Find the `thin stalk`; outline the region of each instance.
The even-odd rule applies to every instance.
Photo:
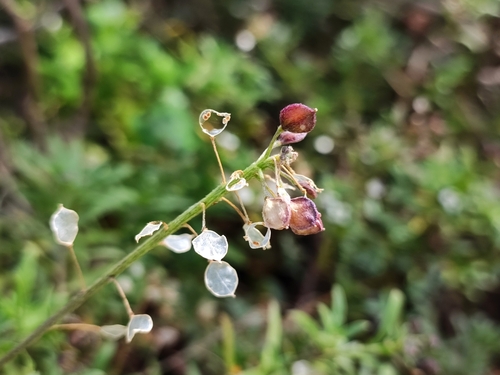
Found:
[[[116,287],[121,298],[125,308],[130,319],[131,318],[134,316],[134,315],[129,302],[127,298],[123,289],[119,283],[115,278],[110,279],[113,281]]]
[[[216,156],[220,170],[222,178],[223,183],[225,184],[227,183],[226,181],[224,172],[221,160],[217,149],[215,141],[215,137],[210,137],[212,145],[213,145],[214,152]]]
[[[78,276],[80,284],[82,290],[86,290],[86,285],[83,274],[75,253],[73,245],[72,245],[67,246],[67,247],[71,256],[72,260]]]
[[[245,220],[245,221],[247,224],[250,220],[248,216],[248,214],[241,198],[237,191],[234,192],[242,209],[244,215],[246,219]]]
[[[54,330],[77,330],[93,332],[101,332],[101,327],[97,325],[82,323],[69,323],[67,324],[56,324],[54,325],[49,329]]]
[[[39,326],[27,337],[0,358],[0,369],[9,361],[35,342],[65,315],[74,311],[108,283],[110,278],[116,277],[126,270],[130,265],[156,247],[167,236],[174,233],[195,217],[202,213],[202,206],[207,208],[220,201],[222,197],[229,193],[226,189],[226,184],[222,183],[215,188],[207,195],[202,199],[191,206],[169,223],[167,227],[163,227],[157,231],[154,235],[139,245],[121,260],[111,266],[109,270],[100,277],[91,285],[86,289],[75,294],[62,308],[57,311]],[[243,177],[248,181],[256,177],[260,170],[267,169],[273,165],[273,159],[260,159],[253,163],[243,171]]]
[[[187,223],[186,223],[182,226],[190,230],[194,236],[198,236],[198,234],[192,227],[192,226]]]
[[[231,206],[239,215],[245,223],[248,223],[249,221],[248,215],[246,215],[234,204],[229,200],[226,198],[224,197],[220,199],[225,202]]]

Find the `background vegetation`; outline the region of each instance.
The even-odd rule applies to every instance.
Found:
[[[295,148],[300,154],[296,169],[314,178],[325,191],[317,198],[327,231],[311,237],[298,237],[289,232],[274,232],[270,251],[248,249],[238,216],[225,204],[208,210],[208,225],[230,239],[229,261],[241,275],[236,299],[214,299],[202,284],[206,261],[192,252],[178,255],[160,247],[136,263],[120,279],[136,313],[152,314],[156,328],[130,343],[103,341],[93,334],[51,332],[4,368],[4,374],[224,374],[493,374],[500,371],[500,172],[500,2],[496,0],[329,0],[175,1],[146,0],[56,1],[0,0],[0,355],[22,339],[79,288],[66,251],[54,242],[47,222],[59,203],[80,213],[80,232],[74,247],[88,283],[134,248],[133,236],[150,220],[169,221],[219,183],[218,169],[210,144],[197,127],[197,116],[205,107],[233,113],[225,138],[217,138],[226,170],[243,169],[261,153],[277,126],[280,108],[297,101],[318,108],[318,127]],[[128,316],[111,284],[65,321],[106,324],[125,323]],[[260,186],[252,185],[245,197],[251,217],[260,218]]]

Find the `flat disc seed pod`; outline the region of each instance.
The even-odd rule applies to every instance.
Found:
[[[223,112],[218,112],[212,109],[206,109],[201,112],[199,119],[199,123],[202,131],[211,137],[215,137],[224,131],[231,118],[231,114]]]
[[[226,238],[223,234],[222,236],[213,231],[209,230],[204,230],[201,234],[196,237],[192,242],[194,249],[196,253],[209,260],[214,260],[218,261],[222,260],[227,253],[228,249],[228,243]]]
[[[222,261],[221,262],[211,261],[207,267],[205,273],[205,284],[208,290],[217,297],[235,297],[235,293],[238,283],[238,277],[235,269],[226,262]]]
[[[50,220],[50,226],[56,240],[60,244],[66,246],[72,246],[75,239],[78,233],[78,222],[79,218],[78,214],[74,211],[66,208],[61,204],[58,209],[52,216]]]
[[[172,251],[176,253],[184,253],[190,250],[192,246],[192,241],[193,235],[185,233],[186,234],[174,235],[170,235],[165,238],[160,244],[166,247]]]
[[[133,315],[130,320],[127,327],[126,341],[129,343],[137,333],[146,333],[150,332],[153,327],[153,323],[152,319],[149,315],[145,314],[140,314],[136,315]]]

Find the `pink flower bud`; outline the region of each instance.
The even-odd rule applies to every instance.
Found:
[[[313,180],[305,176],[299,174],[295,174],[294,177],[301,187],[306,191],[307,195],[313,199],[317,197],[318,193],[322,193],[323,189],[318,188],[315,184]]]
[[[315,234],[324,230],[323,224],[321,219],[321,215],[318,211],[313,201],[306,197],[298,197],[292,199],[290,203],[291,207],[291,217],[289,225],[292,231],[298,235],[308,235]]]
[[[278,230],[287,229],[289,225],[291,217],[290,198],[287,194],[287,196],[280,196],[276,198],[266,197],[264,203],[262,215],[263,215],[264,224],[266,227]]]
[[[281,110],[280,115],[280,123],[284,131],[288,131],[294,133],[307,133],[311,131],[314,127],[316,123],[316,115],[317,109],[313,109],[303,104],[299,103],[295,103],[287,106]]]
[[[284,145],[295,143],[297,143],[301,141],[306,137],[308,133],[293,133],[289,131],[284,131],[284,132],[280,134],[274,146],[274,147],[278,147]]]

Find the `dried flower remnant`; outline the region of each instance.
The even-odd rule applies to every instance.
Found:
[[[282,109],[280,113],[280,123],[283,130],[288,131],[294,133],[307,133],[313,130],[315,126],[316,122],[316,115],[317,109],[313,109],[303,104],[299,103],[294,103],[296,104],[291,104]]]
[[[322,193],[323,189],[318,188],[313,180],[303,175],[298,174],[294,174],[293,176],[299,185],[305,190],[309,198],[315,199],[318,195],[318,193]]]
[[[283,165],[288,166],[296,161],[298,157],[298,153],[294,151],[293,147],[291,146],[283,146],[280,151],[280,161]]]
[[[240,190],[244,187],[248,186],[248,182],[247,184],[245,177],[244,179],[241,169],[237,171],[233,172],[230,177],[230,179],[226,185],[226,190],[229,191],[236,191]]]
[[[297,143],[301,141],[306,137],[308,133],[307,132],[303,133],[295,133],[288,131],[283,131],[279,136],[273,147],[278,147],[284,145],[295,143]]]
[[[243,227],[245,234],[244,239],[249,242],[250,248],[255,249],[261,248],[264,250],[271,248],[270,242],[271,232],[270,228],[267,226],[267,230],[265,236],[255,227],[258,225],[265,225],[265,223],[261,222],[256,222],[258,223],[246,224]]]
[[[321,215],[318,211],[313,201],[306,197],[299,197],[291,199],[291,214],[290,227],[293,232],[298,235],[309,235],[318,233],[324,230],[324,227],[321,219]]]
[[[147,236],[151,236],[155,232],[160,229],[161,226],[166,224],[160,221],[152,221],[154,222],[149,222],[135,237],[136,242],[138,243],[141,238]]]

